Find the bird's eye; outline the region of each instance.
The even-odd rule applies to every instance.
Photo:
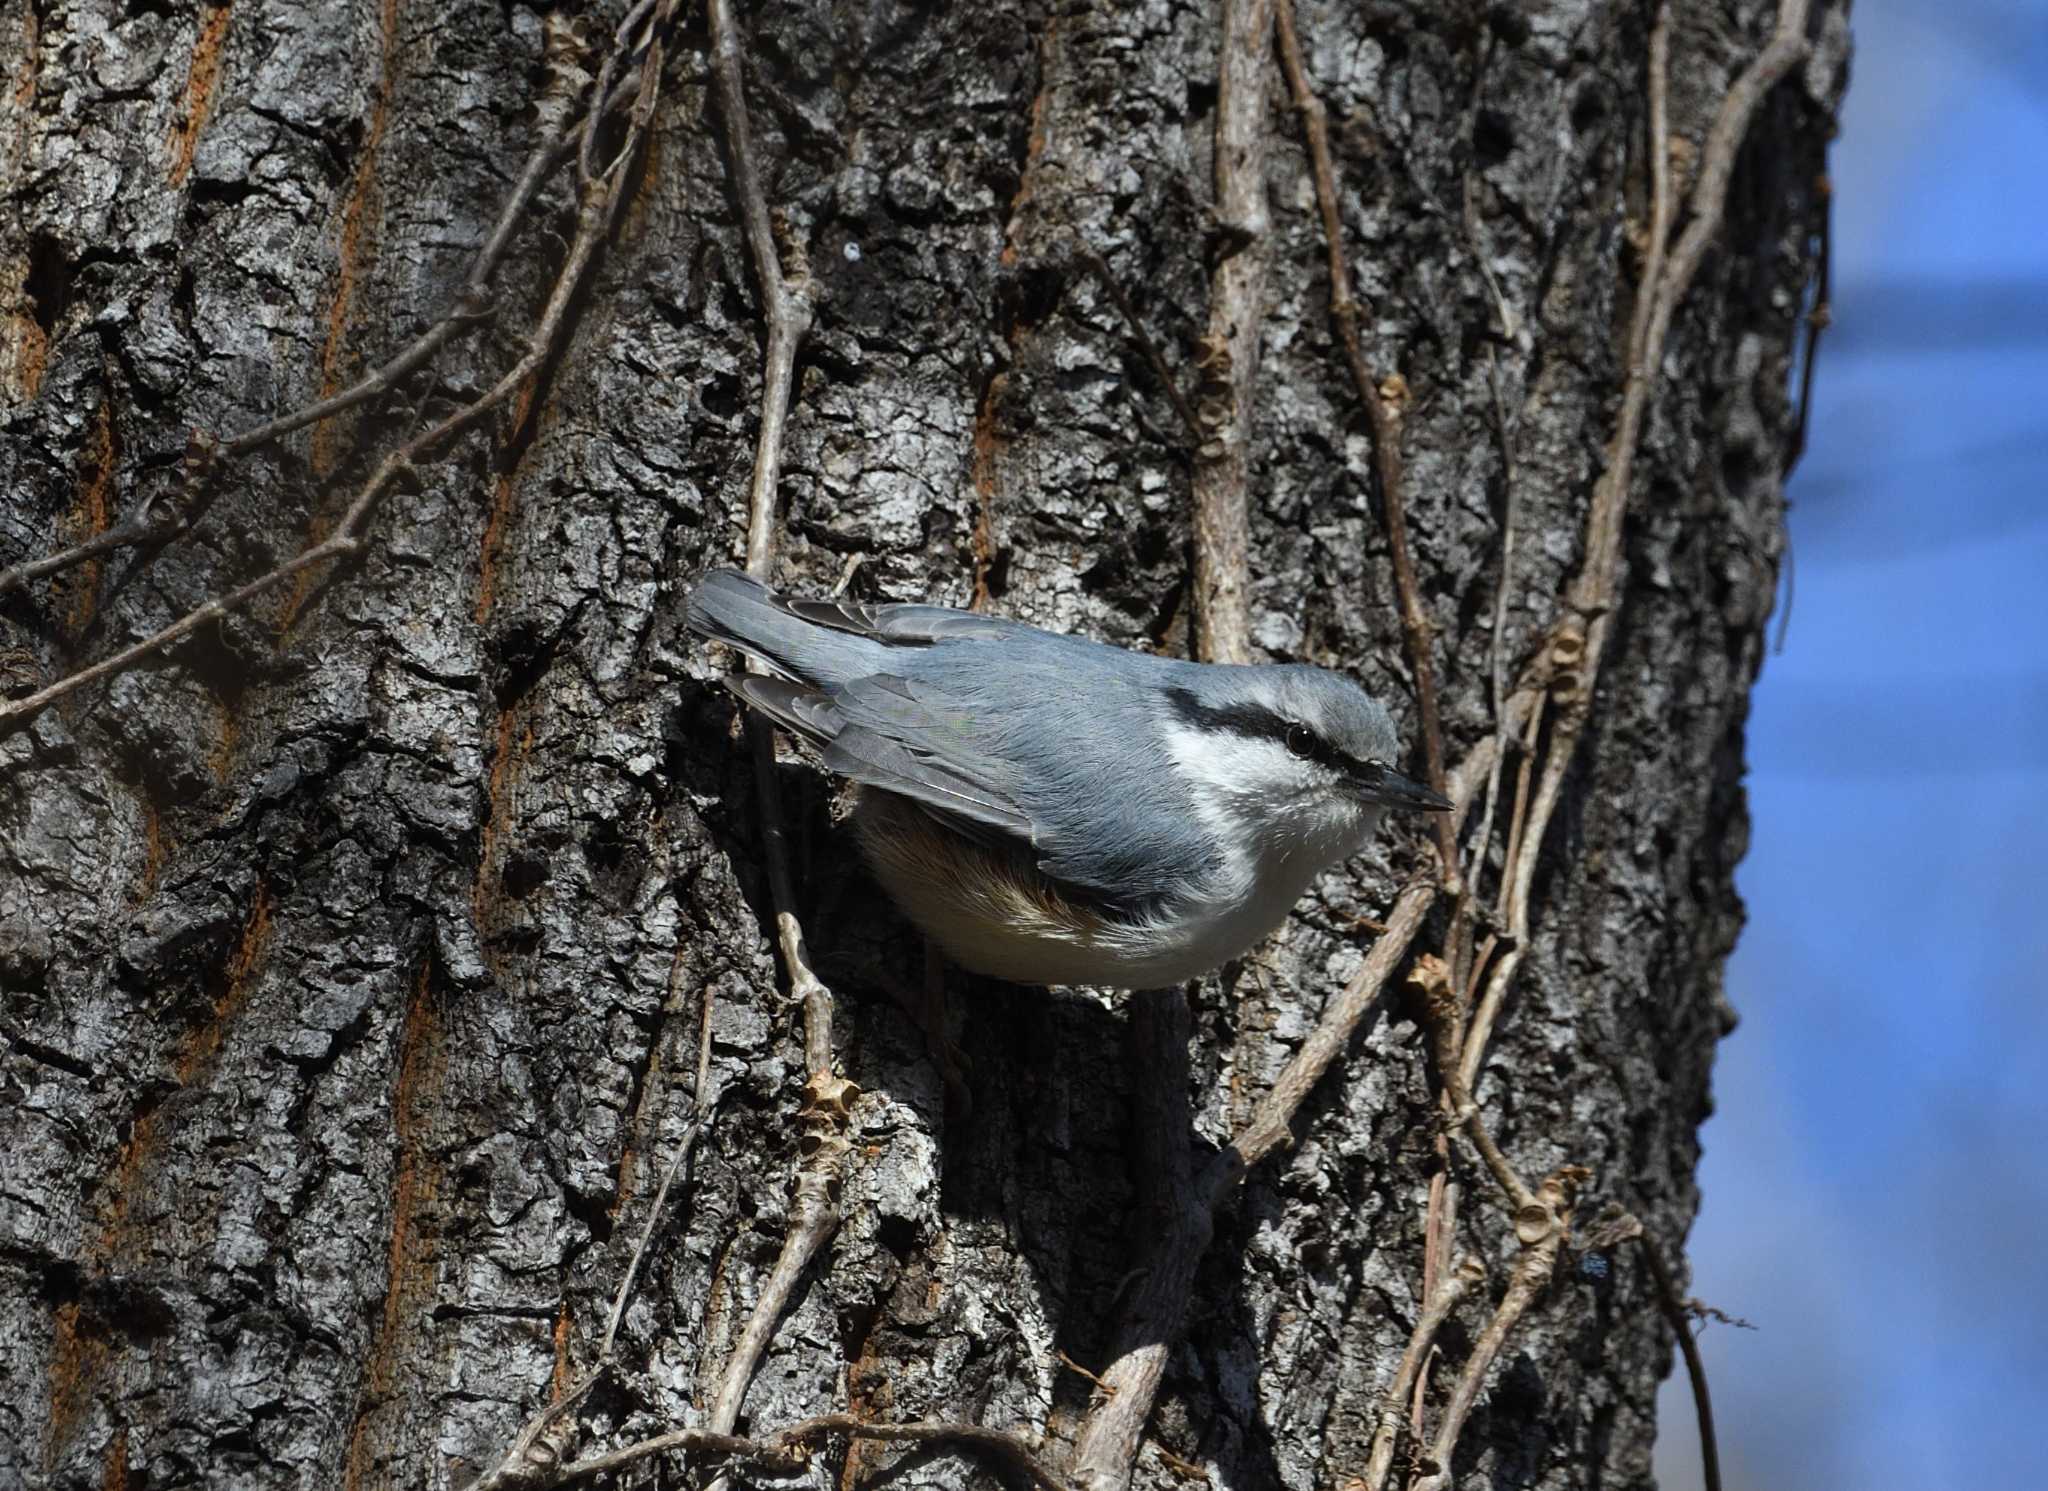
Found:
[[[1312,757],[1315,752],[1315,737],[1308,727],[1298,723],[1288,725],[1285,737],[1285,742],[1288,749],[1295,757],[1305,759]]]

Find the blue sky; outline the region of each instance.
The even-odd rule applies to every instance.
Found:
[[[1748,744],[1754,840],[1738,878],[1751,918],[1728,977],[1742,1025],[1721,1048],[1701,1176],[1705,1204],[1689,1244],[1696,1294],[1760,1327],[1704,1335],[1728,1491],[2048,1488],[2048,922],[2042,835],[2048,824],[2048,0],[1857,0],[1853,79],[1835,155],[1835,326],[1821,347],[1810,449],[1789,487],[1797,582],[1787,650],[1769,660],[1756,691]],[[1663,1394],[1658,1469],[1667,1491],[1700,1485],[1690,1397],[1676,1377]]]

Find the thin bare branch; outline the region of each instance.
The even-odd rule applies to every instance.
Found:
[[[792,388],[795,355],[813,317],[811,278],[801,250],[790,244],[790,272],[785,274],[755,157],[744,92],[739,43],[728,0],[707,0],[712,69],[745,233],[754,265],[768,331],[756,452],[749,498],[746,556],[747,572],[766,583],[772,579],[777,530],[776,494]],[[814,1076],[831,1068],[831,992],[814,973],[794,909],[795,900],[773,767],[771,732],[757,725],[753,730],[757,778],[763,798],[764,842],[781,948],[795,995],[805,1007],[806,1069]]]
[[[489,320],[488,287],[536,194],[581,140],[587,145],[594,137],[589,110],[534,149],[505,199],[492,232],[480,249],[450,308],[408,345],[346,389],[258,425],[225,440],[207,443],[205,467],[246,454],[297,430],[332,417],[387,393],[428,362],[458,333]],[[143,504],[128,520],[66,550],[0,572],[0,596],[27,582],[70,568],[119,548],[165,543],[194,527],[203,511],[188,483],[186,493],[171,517],[154,518],[154,502]],[[601,87],[591,96],[604,102],[593,113],[607,118],[645,79],[637,77],[609,91]],[[606,56],[607,71],[616,63],[616,53]],[[675,7],[667,2],[663,17]]]
[[[1677,306],[1688,291],[1707,250],[1722,225],[1734,165],[1756,111],[1772,88],[1809,54],[1811,48],[1806,36],[1810,0],[1780,0],[1772,41],[1731,86],[1708,133],[1688,203],[1691,219],[1670,252],[1669,263],[1662,278],[1646,345],[1651,352],[1660,352]]]
[[[1722,216],[1735,156],[1761,98],[1805,53],[1806,0],[1781,0],[1773,40],[1731,87],[1711,127],[1689,203],[1691,220],[1665,260],[1673,213],[1667,97],[1669,7],[1661,7],[1652,31],[1650,69],[1652,214],[1645,243],[1643,281],[1630,327],[1630,362],[1620,411],[1588,517],[1582,567],[1569,588],[1571,612],[1558,626],[1537,665],[1560,706],[1533,803],[1506,870],[1506,928],[1514,944],[1492,972],[1481,1010],[1497,1011],[1530,936],[1529,901],[1538,855],[1588,715],[1618,588],[1621,537],[1633,459],[1675,308],[1688,289]],[[1491,1025],[1474,1017],[1460,1071],[1468,1088],[1474,1083]]]
[[[1399,609],[1415,680],[1427,780],[1438,792],[1444,789],[1445,765],[1433,655],[1432,629],[1420,604],[1418,584],[1407,540],[1400,446],[1405,384],[1397,374],[1376,380],[1367,367],[1357,327],[1359,308],[1351,293],[1351,280],[1344,250],[1335,170],[1328,143],[1325,111],[1310,82],[1296,31],[1293,0],[1272,0],[1282,67],[1303,125],[1324,233],[1331,281],[1331,317],[1370,429]],[[1460,875],[1456,844],[1449,818],[1436,816],[1434,823],[1444,883],[1454,888]]]
[[[1386,930],[1376,939],[1362,966],[1328,1009],[1230,1145],[1213,1160],[1203,1175],[1204,1187],[1211,1210],[1220,1205],[1248,1171],[1281,1146],[1292,1141],[1292,1121],[1303,1102],[1343,1051],[1417,934],[1438,890],[1432,883],[1411,883],[1397,898],[1386,920]]]
[[[159,521],[153,517],[154,502],[145,501],[124,521],[72,546],[35,560],[22,562],[0,574],[0,596],[43,577],[62,572],[118,549],[167,541],[185,530],[188,524],[175,516]]]
[[[636,39],[652,17],[654,25],[665,24],[676,8],[674,0],[638,0],[615,29],[613,44],[605,54],[593,90],[594,99],[609,99],[617,66],[635,47]],[[602,173],[596,158],[602,117],[594,113],[589,123],[581,133],[578,155],[578,185],[586,189]],[[654,18],[657,7],[662,11],[658,18]]]
[[[1204,440],[1203,429],[1195,410],[1181,390],[1173,371],[1133,306],[1111,267],[1099,251],[1076,232],[1072,235],[1078,252],[1116,307],[1192,440],[1198,445]]]
[[[361,543],[357,533],[390,478],[512,396],[553,351],[575,294],[598,248],[614,224],[624,176],[644,141],[660,82],[662,50],[658,40],[650,37],[635,79],[636,104],[621,145],[606,170],[586,182],[580,196],[577,233],[523,356],[490,390],[388,458],[351,505],[335,532],[296,561],[258,582],[264,585],[302,568],[325,549],[344,541],[351,553]],[[529,1418],[495,1465],[476,1481],[473,1491],[520,1491],[557,1484],[577,1431],[574,1412],[612,1367],[618,1330],[674,1181],[715,1111],[717,1096],[708,1094],[702,1069],[694,1095],[698,1113],[666,1168],[638,1240],[617,1287],[596,1358],[573,1387]],[[586,135],[597,129],[597,109],[583,124]],[[499,237],[510,238],[502,220]]]
[[[1633,1235],[1652,1278],[1658,1301],[1673,1330],[1686,1367],[1695,1406],[1700,1445],[1704,1491],[1722,1491],[1717,1442],[1707,1376],[1687,1306],[1655,1243],[1637,1222]]]
[[[707,1430],[692,1429],[671,1432],[616,1450],[578,1460],[540,1480],[518,1487],[516,1491],[536,1491],[586,1480],[672,1453],[694,1454],[712,1458],[742,1460],[785,1475],[800,1473],[806,1461],[795,1446],[755,1440]]]
[[[0,705],[0,736],[20,726],[61,698],[129,668],[176,643],[304,571],[360,551],[363,531],[381,498],[397,480],[512,397],[554,352],[575,296],[602,242],[621,186],[616,168],[579,205],[576,234],[522,356],[491,388],[386,456],[354,495],[341,520],[328,535],[289,560],[224,595],[212,598],[152,635],[29,696]],[[637,108],[614,161],[616,165],[636,157],[646,134],[644,111]],[[659,83],[661,48],[652,43],[635,85],[644,102]],[[237,439],[252,440],[279,424],[293,429],[320,415],[302,411]],[[500,255],[510,232],[504,218],[492,239]]]
[[[826,1132],[807,1132],[805,1139],[818,1145],[799,1167],[788,1228],[778,1258],[726,1362],[706,1422],[718,1433],[728,1432],[735,1423],[754,1374],[806,1269],[836,1230],[839,1223],[840,1170],[850,1147],[834,1126]],[[859,1089],[826,1073],[826,1078],[857,1095]]]
[[[618,1331],[638,1276],[639,1269],[664,1213],[668,1194],[675,1179],[687,1162],[701,1133],[714,1117],[721,1094],[711,1094],[708,1099],[700,1086],[695,1098],[698,1114],[678,1144],[658,1186],[644,1226],[616,1291],[598,1353],[598,1363],[603,1366],[613,1360]]]
[[[637,1280],[639,1267],[663,1216],[670,1185],[688,1159],[701,1132],[715,1115],[717,1095],[705,1103],[701,1087],[698,1094],[698,1115],[678,1145],[660,1183],[634,1251],[616,1289],[605,1332],[595,1360],[572,1387],[531,1416],[496,1463],[473,1483],[469,1491],[524,1491],[557,1483],[562,1471],[562,1462],[577,1432],[571,1416],[613,1366],[617,1332]]]
[[[1405,1408],[1440,1328],[1467,1293],[1485,1280],[1484,1265],[1469,1255],[1459,1260],[1430,1291],[1385,1395],[1363,1477],[1363,1491],[1381,1491],[1389,1473]]]
[[[1504,392],[1498,347],[1489,339],[1486,348],[1488,378],[1496,438],[1502,463],[1503,503],[1500,556],[1489,651],[1489,675],[1494,728],[1503,730],[1507,709],[1506,622],[1513,587],[1514,561],[1518,540],[1519,503],[1514,454],[1515,441]],[[1479,216],[1475,187],[1478,175],[1469,168],[1464,181],[1463,206],[1464,229],[1479,273],[1495,307],[1503,342],[1518,344],[1522,330],[1490,266]],[[1474,850],[1472,890],[1476,896],[1495,815],[1505,754],[1496,751],[1489,771],[1480,820],[1482,837]],[[1483,955],[1474,964],[1473,973],[1486,962]],[[1478,106],[1478,91],[1475,87],[1474,114]]]
[[[762,816],[763,846],[783,961],[803,1013],[805,1060],[809,1076],[798,1121],[804,1130],[783,1247],[719,1375],[707,1419],[708,1430],[721,1435],[732,1430],[757,1368],[805,1272],[839,1227],[841,1176],[850,1147],[844,1132],[859,1087],[833,1073],[833,998],[814,971],[798,917],[774,760],[772,729],[754,718],[748,723]],[[764,581],[772,579],[778,525],[776,498],[797,351],[812,322],[812,283],[802,250],[787,233],[780,250],[757,164],[745,101],[739,38],[727,0],[706,0],[713,82],[724,127],[733,181],[767,324],[759,429],[749,499],[746,550],[747,572]]]
[[[1446,961],[1432,954],[1418,958],[1408,981],[1422,993],[1436,1060],[1444,1085],[1444,1111],[1450,1126],[1463,1131],[1514,1206],[1521,1209],[1535,1203],[1533,1194],[1494,1142],[1461,1075],[1462,1030],[1459,994]]]
[[[923,1422],[904,1424],[879,1424],[866,1422],[849,1413],[819,1416],[778,1433],[778,1443],[805,1444],[836,1435],[887,1442],[956,1445],[1013,1467],[1045,1491],[1068,1491],[1068,1485],[1039,1459],[1032,1445],[1020,1435],[971,1424]]]
[[[1451,1395],[1429,1455],[1436,1469],[1417,1483],[1416,1491],[1446,1491],[1451,1484],[1450,1468],[1459,1436],[1483,1386],[1487,1374],[1518,1321],[1548,1285],[1565,1241],[1570,1237],[1571,1202],[1576,1189],[1587,1177],[1583,1169],[1567,1166],[1547,1177],[1538,1189],[1538,1198],[1517,1217],[1517,1234],[1523,1246],[1503,1299],[1472,1349]]]
[[[1248,580],[1249,529],[1247,500],[1254,382],[1258,358],[1265,273],[1264,239],[1268,228],[1264,175],[1268,131],[1265,107],[1273,0],[1224,0],[1218,66],[1218,97],[1214,160],[1220,256],[1212,281],[1208,326],[1198,353],[1198,444],[1192,478],[1195,653],[1207,662],[1250,662]]]
[[[585,132],[581,118],[534,149],[505,200],[492,233],[480,249],[451,308],[402,350],[345,390],[260,424],[222,442],[206,444],[205,470],[210,473],[221,461],[238,457],[292,432],[351,409],[391,390],[428,362],[457,334],[488,319],[487,294],[490,282],[534,196]],[[155,502],[144,502],[126,521],[72,547],[0,572],[0,596],[39,578],[66,570],[117,549],[166,543],[192,528],[204,509],[193,489],[196,484],[189,476],[184,495],[167,517],[155,517]]]
[[[755,1463],[776,1474],[800,1473],[808,1460],[803,1450],[821,1440],[836,1437],[961,1448],[1013,1468],[1044,1491],[1069,1491],[1069,1486],[1039,1459],[1034,1447],[1019,1435],[965,1423],[916,1422],[903,1424],[884,1424],[865,1421],[849,1414],[827,1414],[793,1424],[768,1439],[749,1439],[701,1430],[685,1430],[659,1436],[613,1452],[579,1461],[565,1468],[551,1484],[567,1484],[625,1468],[657,1456],[677,1452]]]
[[[1720,219],[1735,153],[1762,95],[1804,54],[1805,0],[1781,0],[1776,33],[1766,50],[1732,87],[1713,126],[1691,202],[1692,220],[1666,260],[1674,214],[1668,110],[1670,11],[1661,4],[1652,28],[1649,60],[1651,219],[1643,236],[1643,270],[1628,337],[1628,363],[1620,411],[1589,510],[1582,567],[1567,590],[1568,610],[1510,698],[1505,696],[1495,656],[1495,735],[1464,762],[1458,774],[1460,812],[1480,770],[1487,778],[1485,821],[1490,826],[1506,742],[1521,737],[1521,756],[1500,892],[1505,944],[1459,1042],[1459,981],[1450,969],[1430,998],[1447,1108],[1515,1205],[1522,1251],[1506,1294],[1465,1365],[1432,1445],[1430,1470],[1417,1491],[1442,1491],[1458,1439],[1491,1365],[1522,1315],[1548,1283],[1569,1230],[1571,1194],[1585,1174],[1574,1166],[1558,1171],[1531,1194],[1490,1138],[1471,1095],[1494,1024],[1529,942],[1531,896],[1536,863],[1574,752],[1587,721],[1619,580],[1621,532],[1634,458],[1675,306],[1685,293]],[[1496,367],[1493,371],[1496,420],[1509,470],[1512,456]],[[1495,626],[1498,655],[1509,573],[1505,556]],[[1539,774],[1536,761],[1547,711],[1553,722]],[[1367,1491],[1383,1486],[1387,1464],[1377,1458]],[[1411,1339],[1411,1351],[1426,1362],[1420,1343]]]
[[[1248,478],[1254,383],[1262,318],[1266,216],[1263,173],[1267,136],[1265,106],[1273,0],[1224,0],[1219,46],[1215,170],[1221,257],[1212,281],[1208,327],[1198,360],[1200,386],[1193,424],[1197,447],[1192,478],[1193,651],[1199,660],[1212,663],[1250,663]],[[1187,1048],[1191,1023],[1184,989],[1141,991],[1131,1003],[1135,1173],[1155,1241],[1118,1325],[1102,1389],[1078,1430],[1070,1462],[1076,1485],[1086,1491],[1115,1491],[1130,1480],[1172,1344],[1184,1326],[1194,1275],[1212,1235],[1214,1206],[1192,1174]]]
[[[1815,185],[1820,202],[1815,299],[1805,318],[1805,336],[1800,368],[1796,424],[1778,475],[1781,483],[1789,477],[1805,453],[1812,410],[1814,377],[1821,335],[1832,323],[1831,261],[1832,255],[1832,182],[1823,174]],[[1796,595],[1796,551],[1788,532],[1784,550],[1784,593],[1772,639],[1773,654],[1783,654]]]
[[[786,271],[758,166],[745,99],[739,39],[728,0],[706,0],[712,72],[746,242],[754,265],[768,332],[760,420],[749,508],[746,569],[757,578],[768,581],[776,540],[776,496],[796,352],[813,319],[812,281],[802,249],[784,235],[790,261]]]

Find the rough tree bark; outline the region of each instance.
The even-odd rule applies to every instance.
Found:
[[[683,16],[627,199],[553,355],[501,410],[388,492],[354,556],[293,581],[0,738],[0,1487],[462,1486],[592,1360],[627,1256],[693,1108],[703,1012],[719,1109],[673,1191],[620,1332],[616,1370],[574,1416],[577,1455],[697,1423],[781,1244],[802,1136],[803,1024],[778,967],[752,776],[711,658],[679,629],[694,576],[742,552],[765,324],[698,20]],[[816,288],[780,485],[780,578],[792,587],[977,605],[1136,646],[1187,647],[1194,440],[1089,255],[1096,253],[1184,388],[1195,390],[1214,277],[1249,241],[1214,202],[1217,5],[854,6],[766,0],[739,18],[756,157]],[[532,6],[7,0],[0,8],[0,568],[37,558],[187,493],[191,433],[226,437],[344,387],[449,310],[521,164],[588,82],[618,15],[582,29]],[[1530,1182],[1569,1163],[1594,1172],[1577,1215],[1623,1207],[1676,1259],[1688,1224],[1743,843],[1742,726],[1783,545],[1781,480],[1846,42],[1842,0],[1807,21],[1812,50],[1757,111],[1711,249],[1655,364],[1604,667],[1537,873],[1534,930],[1474,1094],[1491,1136]],[[1514,519],[1501,666],[1512,681],[1559,620],[1620,397],[1650,215],[1648,5],[1307,4],[1297,15],[1308,75],[1326,107],[1366,358],[1402,380],[1403,495],[1452,764],[1494,729],[1494,613],[1509,495],[1493,370],[1511,447]],[[971,1111],[955,1103],[894,987],[921,983],[924,952],[857,867],[825,781],[791,756],[779,768],[809,948],[839,1001],[834,1062],[857,1085],[836,1235],[783,1317],[736,1428],[759,1436],[822,1411],[1019,1430],[1059,1470],[1092,1399],[1149,1240],[1127,1000],[951,979],[950,1033],[968,1059]],[[1140,1486],[1340,1487],[1360,1475],[1417,1313],[1442,1092],[1419,996],[1397,985],[1217,1219],[1134,1474]],[[1269,48],[1250,441],[1249,640],[1263,654],[1345,666],[1416,721],[1367,424],[1332,330],[1324,243],[1299,122]],[[510,367],[577,229],[571,167],[547,184],[476,317],[395,390],[220,466],[191,533],[110,553],[0,596],[0,685],[16,700],[279,563],[328,529],[377,459]],[[1644,1486],[1672,1334],[1633,1252],[1587,1253],[1582,1226],[1495,1365],[1449,1468],[1459,1485]],[[1200,1163],[1235,1131],[1363,957],[1397,888],[1435,867],[1426,827],[1411,824],[1321,883],[1270,948],[1194,989],[1188,1091]],[[1685,192],[1717,108],[1775,24],[1762,0],[1698,0],[1671,17],[1673,189]],[[1515,1265],[1514,1231],[1461,1143],[1456,1249],[1489,1265],[1446,1324],[1420,1412],[1434,1426]],[[981,1485],[1015,1473],[956,1449],[830,1438],[791,1484]],[[1474,880],[1494,895],[1502,832]]]

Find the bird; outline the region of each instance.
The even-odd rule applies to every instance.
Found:
[[[812,745],[825,769],[860,785],[852,822],[864,858],[893,902],[962,968],[1015,983],[1143,990],[1173,988],[1241,957],[1278,927],[1318,874],[1364,847],[1388,810],[1448,811],[1450,800],[1396,770],[1400,742],[1387,708],[1341,673],[1308,664],[1207,664],[1144,653],[987,614],[934,605],[790,597],[735,569],[705,574],[685,603],[688,629],[759,660],[769,673],[733,673],[724,682],[743,703]]]

